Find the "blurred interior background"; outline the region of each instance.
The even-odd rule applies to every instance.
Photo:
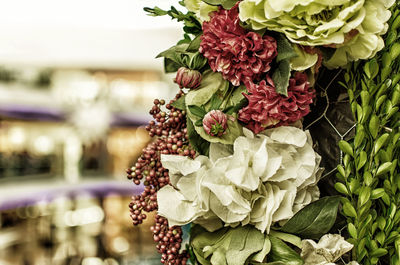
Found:
[[[126,179],[125,169],[131,166],[140,154],[141,150],[150,140],[143,126],[151,119],[148,113],[154,98],[172,98],[176,92],[171,76],[164,75],[162,71],[162,60],[153,58],[160,52],[175,44],[182,35],[181,25],[165,17],[157,18],[146,16],[143,10],[144,6],[167,8],[171,5],[180,6],[174,0],[14,0],[3,2],[0,18],[0,265],[27,265],[64,264],[103,265],[132,264],[160,264],[149,229],[153,219],[150,215],[147,222],[139,227],[133,227],[130,220],[128,206],[131,196],[139,193],[141,189]]]

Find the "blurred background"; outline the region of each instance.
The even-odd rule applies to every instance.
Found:
[[[152,118],[148,113],[154,98],[171,99],[177,91],[171,77],[162,73],[162,60],[153,58],[160,52],[175,44],[182,36],[181,25],[166,17],[156,18],[146,16],[143,10],[144,6],[167,8],[172,5],[179,6],[175,0],[13,0],[3,1],[0,18],[0,265],[19,265],[72,264],[77,265],[160,264],[149,228],[152,224],[152,215],[141,227],[133,227],[130,220],[128,206],[131,196],[140,193],[141,189],[126,179],[125,170],[133,164],[140,154],[141,150],[150,140],[143,126]]]

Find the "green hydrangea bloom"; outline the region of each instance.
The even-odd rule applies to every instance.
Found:
[[[364,7],[367,14],[362,24],[356,29],[360,32],[354,38],[342,45],[339,45],[336,51],[329,61],[324,62],[325,65],[330,68],[334,68],[346,65],[349,61],[355,61],[359,59],[368,59],[374,57],[378,51],[384,48],[384,42],[381,35],[385,34],[388,28],[387,22],[391,15],[390,11],[388,11],[386,7],[390,7],[394,2],[389,0],[370,0],[365,3]]]
[[[190,11],[195,13],[197,18],[202,22],[205,21],[209,21],[210,18],[208,13],[218,10],[218,6],[213,6],[206,3],[201,0],[184,0],[185,7]]]
[[[347,62],[362,59],[370,58],[376,54],[376,52],[383,48],[383,39],[379,36],[386,32],[387,28],[387,22],[392,13],[387,9],[396,1],[392,0],[244,0],[239,5],[240,11],[239,15],[241,20],[250,24],[254,30],[265,29],[281,32],[291,41],[298,44],[308,46],[318,46],[327,45],[333,47],[338,48],[334,55],[326,64],[330,67],[344,66]]]

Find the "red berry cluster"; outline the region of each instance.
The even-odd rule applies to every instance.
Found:
[[[164,264],[173,265],[175,264],[184,265],[187,263],[188,257],[186,250],[181,253],[179,251],[181,247],[182,239],[182,232],[181,228],[176,226],[172,227],[168,227],[168,220],[158,215],[155,215],[155,225],[150,228],[153,233],[154,240],[157,244],[157,249],[161,256],[161,262]]]
[[[146,129],[151,137],[157,137],[153,142],[143,149],[142,154],[133,167],[127,170],[128,178],[132,180],[137,185],[143,182],[144,186],[144,191],[139,195],[132,197],[132,201],[129,205],[132,219],[134,225],[140,225],[146,217],[145,212],[151,212],[158,209],[157,200],[157,191],[164,186],[170,183],[168,172],[169,171],[162,166],[160,158],[161,154],[170,154],[186,156],[194,158],[196,154],[195,150],[191,150],[189,145],[186,126],[186,112],[174,107],[172,104],[184,94],[181,90],[166,106],[164,100],[154,100],[154,105],[150,111],[154,119],[149,124]],[[161,263],[168,264],[186,264],[187,256],[186,252],[179,254],[180,242],[182,242],[181,235],[181,229],[177,227],[169,228],[167,220],[157,215],[156,220],[156,224],[153,228],[154,238],[158,244],[157,248],[162,255]],[[165,104],[166,112],[161,109]],[[172,237],[167,235],[173,235]]]

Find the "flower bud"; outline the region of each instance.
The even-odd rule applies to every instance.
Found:
[[[220,137],[224,134],[227,128],[227,117],[225,113],[224,113],[220,110],[212,110],[206,114],[203,119],[203,127],[205,131],[208,135]]]
[[[180,67],[177,72],[176,79],[175,77],[174,82],[178,84],[180,88],[185,88],[194,89],[198,87],[201,84],[202,76],[200,72],[196,70],[192,70],[185,67]]]

